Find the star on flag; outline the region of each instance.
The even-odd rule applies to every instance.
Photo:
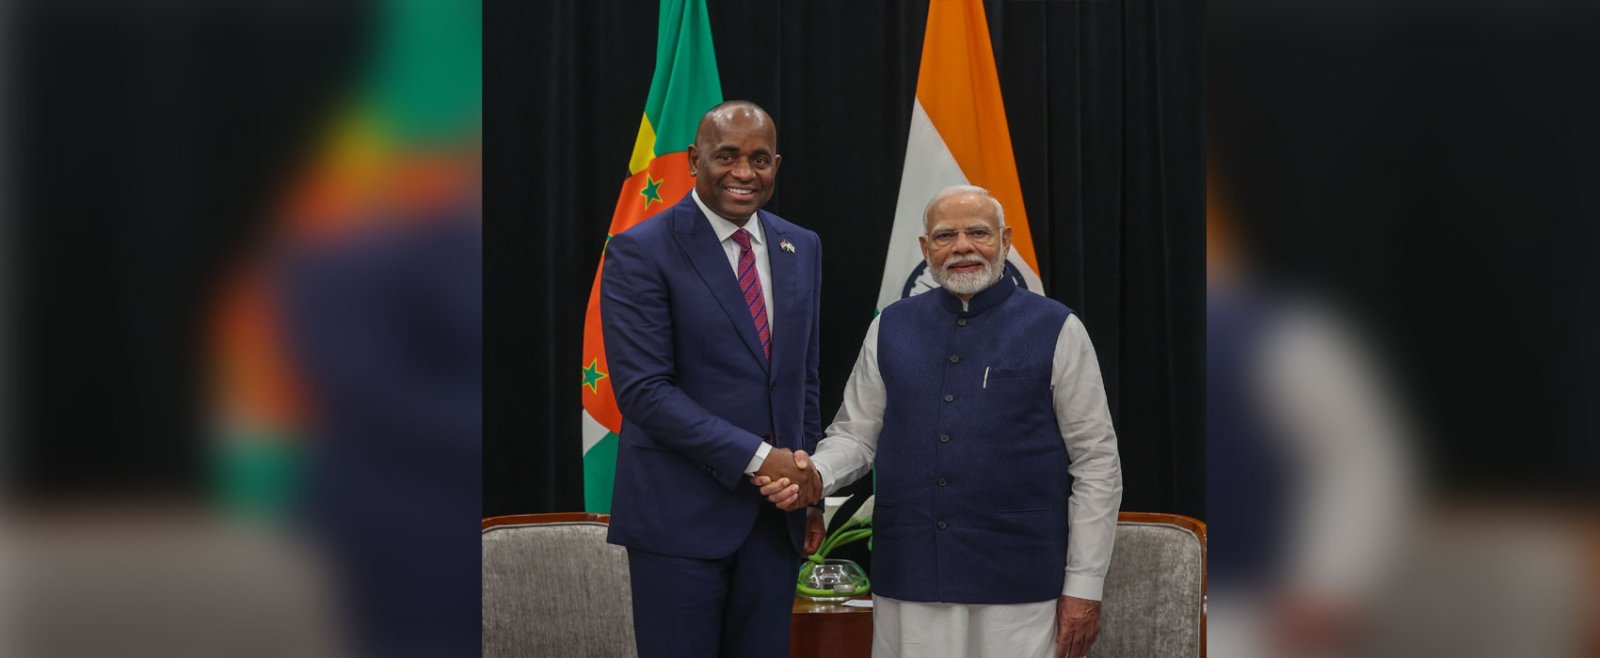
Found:
[[[646,209],[651,203],[658,202],[664,202],[659,193],[659,189],[664,181],[651,178],[647,173],[646,175],[646,181],[644,186],[640,193],[646,200]]]
[[[598,359],[596,358],[587,366],[583,368],[583,381],[582,385],[586,387],[593,393],[598,393],[598,383],[609,376],[605,373],[600,371],[598,367]]]

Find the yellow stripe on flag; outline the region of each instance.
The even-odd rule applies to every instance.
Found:
[[[650,124],[648,115],[641,115],[640,127],[629,164],[630,174],[636,174],[650,166],[650,161],[657,156],[653,150],[656,139],[654,130]]]

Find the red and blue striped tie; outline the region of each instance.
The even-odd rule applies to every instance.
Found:
[[[754,254],[751,248],[751,235],[743,227],[730,236],[741,247],[737,267],[739,284],[743,293],[743,297],[752,318],[765,355],[770,360],[771,355],[770,338],[770,329],[764,299],[762,286],[756,266]]]

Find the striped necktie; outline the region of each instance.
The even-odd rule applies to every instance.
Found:
[[[738,278],[743,297],[753,321],[765,355],[770,360],[771,355],[770,330],[764,299],[762,286],[751,247],[751,235],[741,227],[731,237],[741,247],[737,265]]]

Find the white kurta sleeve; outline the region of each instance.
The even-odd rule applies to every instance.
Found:
[[[842,403],[833,422],[824,433],[812,461],[824,485],[823,495],[830,495],[866,474],[872,467],[881,430],[886,402],[886,392],[876,356],[879,318],[874,318],[867,331],[860,354],[844,390]]]
[[[1069,472],[1074,479],[1068,505],[1069,534],[1063,595],[1100,601],[1112,553],[1122,493],[1122,482],[1116,437],[1107,403],[1103,382],[1094,349],[1084,326],[1075,314],[1069,316],[1059,335],[1053,359],[1052,378],[1054,412],[1070,459]]]

